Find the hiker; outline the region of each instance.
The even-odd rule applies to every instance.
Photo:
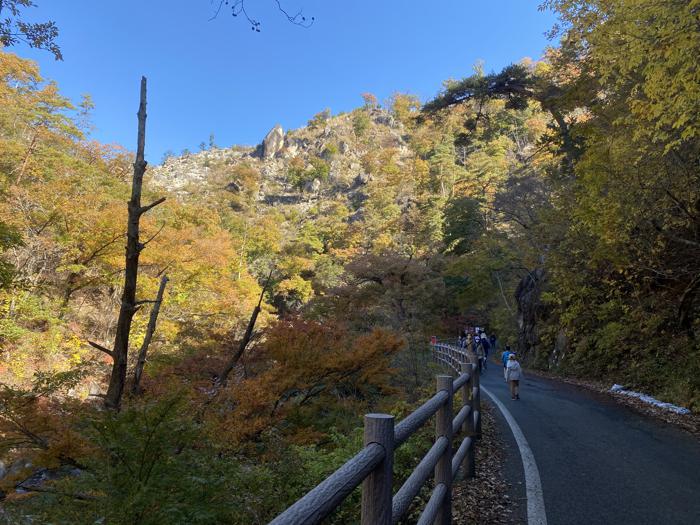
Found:
[[[473,338],[472,334],[468,333],[466,337],[465,349],[469,359],[469,363],[474,363],[478,365],[477,346]]]
[[[485,333],[482,333],[481,336],[480,341],[483,351],[483,370],[487,370],[487,363],[490,349],[490,345],[487,337]]]
[[[508,361],[506,369],[506,378],[509,384],[511,396],[511,399],[515,400],[519,400],[519,382],[522,376],[522,372],[520,364],[516,359],[516,355],[512,352],[508,357]]]
[[[497,341],[495,335],[492,334],[489,338],[489,340],[491,348],[492,351],[496,352],[497,348]]]
[[[488,359],[489,352],[491,349],[491,344],[490,346],[489,338],[487,337],[485,332],[482,332],[481,337],[481,342],[484,349],[484,353],[485,359]]]
[[[464,348],[466,347],[467,339],[467,332],[463,330],[460,334],[459,341],[459,346],[460,348]]]
[[[504,371],[504,379],[507,383],[507,364],[509,355],[512,353],[511,349],[509,345],[506,345],[501,357]]]
[[[480,373],[486,370],[485,356],[485,352],[483,344],[483,339],[476,344],[476,354],[478,361],[478,365]]]

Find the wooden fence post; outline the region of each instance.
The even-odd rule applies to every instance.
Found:
[[[361,525],[392,525],[392,488],[394,445],[394,417],[386,414],[366,414],[364,420],[364,445],[366,446],[372,443],[377,443],[384,447],[385,454],[384,458],[362,483]]]
[[[460,364],[462,373],[466,373],[470,374],[470,380],[461,388],[463,406],[469,406],[471,410],[469,416],[465,419],[462,429],[466,436],[472,437],[472,441],[469,447],[465,461],[465,473],[468,478],[475,478],[475,450],[474,435],[475,437],[473,410],[474,412],[473,396],[474,374],[477,372],[474,364],[464,362]]]
[[[436,440],[443,436],[447,438],[448,445],[436,465],[435,470],[435,482],[436,486],[441,483],[445,484],[447,490],[439,512],[434,523],[437,525],[450,525],[452,516],[452,445],[453,435],[452,431],[453,409],[453,378],[449,375],[439,375],[437,378],[437,391],[446,390],[449,395],[444,405],[437,411],[436,418]]]
[[[473,378],[474,376],[473,395],[472,406],[473,410],[474,426],[476,439],[481,437],[481,418],[480,385],[480,374],[478,365],[474,365]],[[478,419],[476,418],[477,412],[479,415]]]

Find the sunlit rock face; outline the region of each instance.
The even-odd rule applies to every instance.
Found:
[[[283,128],[278,124],[268,132],[263,141],[263,158],[268,159],[272,158],[283,149],[285,140]]]

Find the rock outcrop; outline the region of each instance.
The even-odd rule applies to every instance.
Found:
[[[278,124],[268,132],[263,141],[263,149],[262,154],[264,159],[270,159],[280,152],[284,146],[285,140],[283,128]]]
[[[371,124],[362,136],[358,136],[353,125],[353,112],[327,118],[323,126],[308,126],[286,131],[279,125],[274,126],[257,146],[234,146],[226,148],[213,148],[166,159],[161,166],[151,165],[148,170],[149,181],[154,187],[173,192],[180,199],[198,198],[211,192],[228,191],[236,202],[242,199],[259,202],[262,209],[267,206],[285,209],[294,208],[294,213],[306,214],[310,208],[325,200],[345,203],[352,214],[348,221],[361,221],[365,212],[356,213],[364,204],[368,197],[368,187],[382,177],[363,164],[369,152],[378,153],[391,147],[393,160],[399,167],[407,165],[412,155],[402,135],[403,129],[388,117],[388,111],[376,109],[372,111]],[[401,202],[402,209],[406,209],[406,202]]]

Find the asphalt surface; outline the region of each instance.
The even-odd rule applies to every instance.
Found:
[[[636,413],[607,396],[568,384],[527,375],[521,380],[520,401],[511,400],[503,375],[503,368],[489,362],[489,369],[481,378],[482,384],[504,404],[518,423],[534,455],[540,476],[548,525],[601,524],[677,524],[700,525],[700,441],[690,434],[666,423]],[[507,424],[494,407],[506,444],[506,475],[513,487],[513,497],[523,500],[520,509],[526,509],[523,470],[517,447]],[[488,396],[482,394],[482,402],[490,403]]]

